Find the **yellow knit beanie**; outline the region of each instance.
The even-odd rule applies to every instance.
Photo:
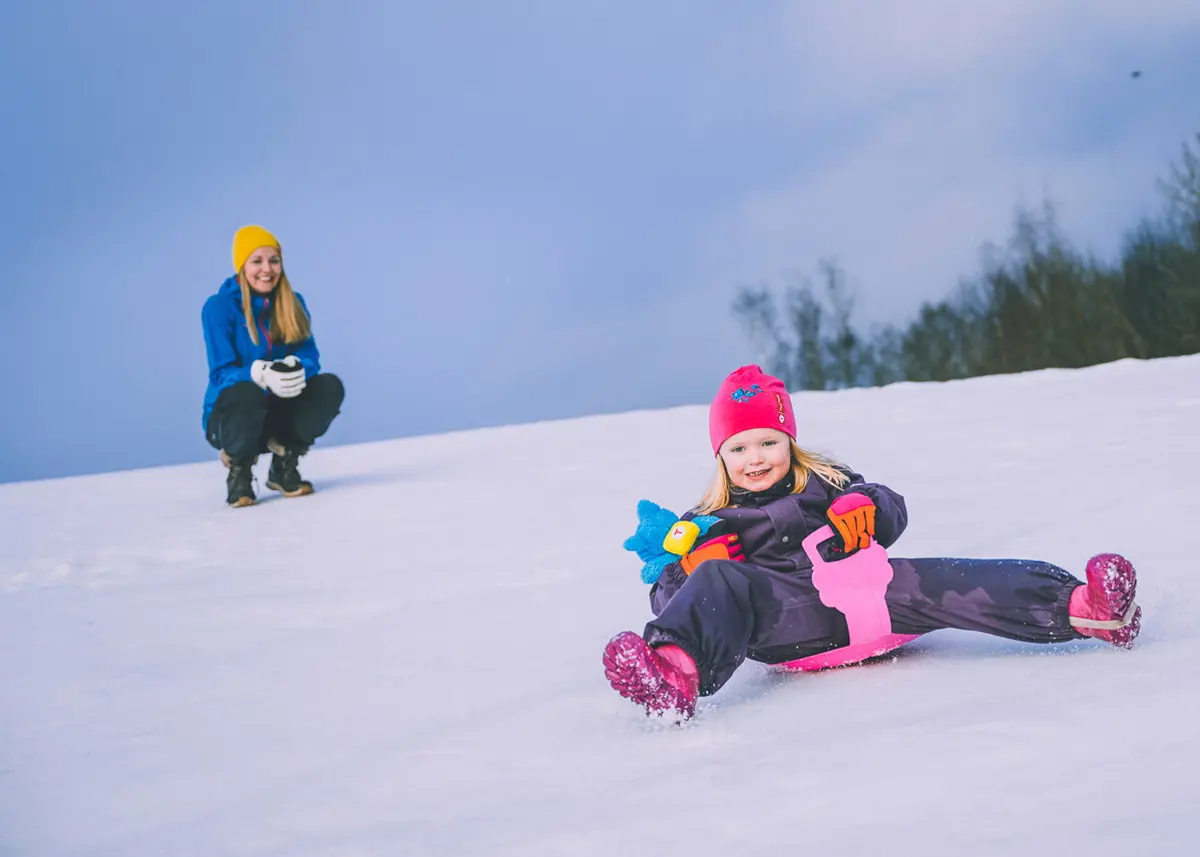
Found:
[[[246,261],[255,250],[261,247],[272,247],[281,252],[281,245],[274,235],[259,225],[248,225],[237,230],[233,238],[232,255],[235,273],[240,273]]]

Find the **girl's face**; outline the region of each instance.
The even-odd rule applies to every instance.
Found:
[[[786,476],[791,467],[791,451],[788,435],[778,429],[749,429],[732,436],[721,445],[719,453],[732,483],[739,488],[751,491],[761,491],[771,487]]]
[[[243,268],[243,273],[251,288],[259,294],[270,294],[278,284],[282,272],[282,261],[280,252],[272,247],[261,247],[253,251],[248,258]]]

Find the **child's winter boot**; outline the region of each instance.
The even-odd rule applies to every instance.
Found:
[[[680,647],[668,644],[652,648],[636,633],[625,631],[613,637],[606,646],[603,658],[606,675],[613,687],[623,696],[644,707],[648,714],[664,714],[673,710],[686,719],[693,715],[699,694],[699,674],[693,659]]]
[[[1086,570],[1087,584],[1076,588],[1071,595],[1068,609],[1070,624],[1081,634],[1103,640],[1121,648],[1130,648],[1140,631],[1141,609],[1134,600],[1136,592],[1136,571],[1128,560],[1117,554],[1099,554],[1089,560]]]

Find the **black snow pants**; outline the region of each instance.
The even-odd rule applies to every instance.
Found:
[[[316,439],[324,435],[339,412],[344,396],[344,386],[336,375],[321,373],[310,378],[299,396],[287,400],[265,392],[252,382],[240,382],[221,391],[214,405],[206,426],[206,439],[215,449],[223,449],[233,461],[245,461],[267,451],[267,440],[274,437],[287,448],[307,450]]]

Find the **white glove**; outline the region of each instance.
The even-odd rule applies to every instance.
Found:
[[[289,355],[282,360],[274,364],[270,361],[256,360],[251,364],[251,378],[257,385],[281,398],[290,398],[300,395],[306,385],[306,372],[295,355]],[[287,370],[276,367],[281,363],[294,368]]]

